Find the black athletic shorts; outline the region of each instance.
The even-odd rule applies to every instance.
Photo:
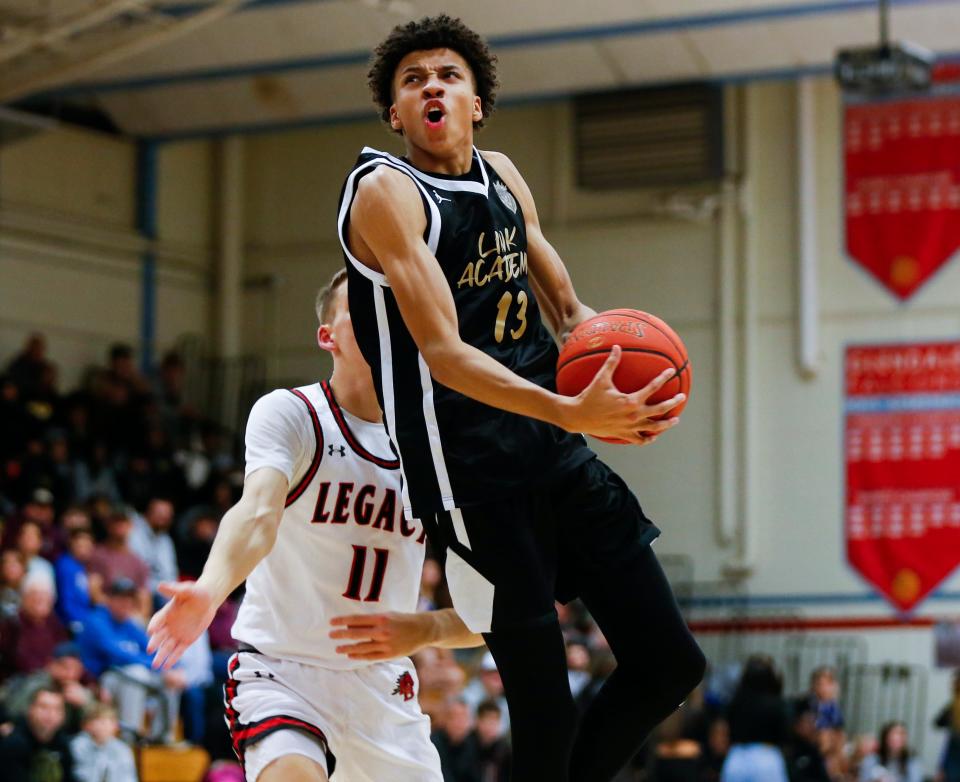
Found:
[[[566,603],[579,595],[580,585],[587,580],[601,579],[617,568],[635,563],[638,549],[648,546],[659,534],[659,529],[645,516],[639,502],[621,478],[596,457],[554,482],[537,486],[528,493],[481,505],[472,505],[422,520],[434,548],[446,555],[446,574],[456,610],[472,630],[484,632],[554,619],[554,600]]]

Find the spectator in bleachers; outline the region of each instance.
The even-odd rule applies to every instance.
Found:
[[[195,413],[185,404],[185,391],[186,367],[180,355],[171,350],[163,356],[154,388],[154,395],[157,401],[161,425],[164,432],[168,433],[175,446],[183,444],[188,433],[187,428],[189,420],[195,417]]]
[[[74,762],[74,771],[78,782],[137,782],[138,777],[132,750],[118,738],[119,724],[116,710],[111,706],[101,703],[93,703],[84,712],[82,723],[82,731],[71,740],[70,747]]]
[[[791,782],[832,782],[826,763],[820,748],[816,705],[808,698],[801,698],[795,703],[791,723],[791,736],[787,745],[786,756]]]
[[[842,729],[844,725],[843,715],[839,705],[839,686],[834,669],[829,666],[821,666],[814,670],[811,676],[809,701],[815,712],[815,721],[817,730],[832,729]]]
[[[148,587],[150,573],[147,564],[129,547],[129,539],[133,529],[133,523],[129,514],[121,510],[115,510],[107,522],[107,537],[103,544],[96,547],[89,566],[90,572],[98,577],[93,583],[93,596],[96,602],[102,602],[102,597],[97,594],[100,585],[106,586],[122,578],[131,581],[138,591],[137,602],[137,613],[142,617],[150,616],[152,606],[152,601]]]
[[[948,733],[939,763],[937,782],[960,782],[960,668],[954,672],[952,687],[953,691],[951,700],[939,713],[934,723],[935,727],[948,729]]]
[[[49,365],[46,355],[47,350],[46,339],[42,334],[33,333],[27,339],[21,352],[14,357],[7,366],[6,374],[18,387],[23,395],[28,395],[41,387],[45,370]]]
[[[74,467],[74,497],[78,500],[83,502],[91,499],[95,496],[103,496],[113,505],[120,503],[121,499],[117,478],[107,443],[98,440],[92,443],[86,456],[77,460]]]
[[[424,561],[420,583],[420,591],[417,610],[422,611],[436,610],[438,606],[437,599],[437,591],[443,577],[442,569],[436,559],[427,556]]]
[[[477,708],[475,726],[473,737],[477,744],[480,779],[484,782],[507,782],[510,774],[511,752],[509,743],[503,734],[502,713],[499,705],[494,701],[483,701]]]
[[[781,746],[787,741],[789,734],[787,707],[782,695],[782,679],[775,669],[771,658],[755,654],[747,660],[736,691],[728,707],[727,716],[730,726],[731,747],[724,764],[721,775],[722,782],[787,782],[787,773]]]
[[[591,656],[586,644],[579,640],[568,640],[566,644],[566,651],[568,674],[568,678],[572,695],[576,699],[589,684],[592,678],[591,671]]]
[[[463,698],[449,700],[446,705],[441,726],[432,732],[431,737],[440,757],[444,782],[481,782],[479,771],[480,758],[476,741],[470,741],[473,726],[471,708]]]
[[[34,482],[49,489],[56,501],[54,506],[59,510],[65,509],[68,501],[73,495],[75,464],[71,454],[68,440],[65,431],[61,429],[50,429],[46,435],[47,454],[42,471],[38,475]]]
[[[41,541],[41,546],[39,554],[48,561],[52,562],[66,549],[66,536],[56,523],[55,497],[50,490],[42,486],[38,486],[32,491],[22,507],[21,516],[21,521],[28,521],[36,523],[40,527]]]
[[[482,701],[493,700],[501,708],[502,720],[502,734],[506,734],[509,729],[509,715],[502,681],[493,656],[490,652],[486,652],[483,657],[476,677],[471,680],[461,694],[463,699],[472,710],[476,709]]]
[[[148,587],[154,610],[158,609],[166,600],[156,591],[160,582],[174,582],[178,580],[179,572],[175,547],[169,532],[174,520],[174,505],[169,499],[161,497],[153,497],[148,500],[143,516],[135,513],[132,517],[133,527],[129,540],[130,549],[146,563],[149,569]]]
[[[107,495],[95,494],[85,501],[84,506],[89,517],[90,527],[94,534],[94,539],[99,543],[107,540],[107,530],[110,520],[114,514],[114,504]]]
[[[186,529],[179,541],[177,555],[181,576],[193,580],[199,578],[211,549],[218,529],[220,516],[211,509],[204,507],[197,510],[186,522]]]
[[[26,573],[26,567],[24,557],[18,549],[7,549],[0,554],[0,623],[5,619],[15,617],[19,611],[22,597],[21,590]]]
[[[9,484],[16,477],[15,473],[19,471],[19,460],[25,445],[31,426],[30,420],[22,404],[20,389],[14,379],[5,375],[0,378],[0,430],[5,434],[0,440],[0,457],[3,461],[5,482]]]
[[[907,731],[905,724],[897,720],[886,724],[882,727],[878,737],[878,753],[865,757],[860,767],[859,782],[923,782],[923,769],[920,760],[914,756],[909,746]]]
[[[701,765],[700,778],[701,782],[719,782],[723,765],[730,748],[730,737],[729,724],[725,718],[719,717],[709,721],[706,730],[706,737]]]
[[[423,712],[433,718],[441,721],[446,712],[448,701],[452,698],[459,697],[463,690],[465,679],[464,671],[456,662],[451,650],[431,647],[427,647],[412,655],[412,660],[415,666],[420,683],[419,699]]]
[[[150,697],[160,700],[164,715],[151,723],[151,738],[171,740],[179,710],[180,694],[185,684],[185,677],[180,667],[161,672],[151,669],[152,655],[147,652],[148,639],[144,628],[133,619],[137,606],[139,589],[131,580],[121,577],[111,582],[107,591],[107,604],[92,610],[77,641],[82,653],[84,665],[91,674],[101,678],[101,685],[114,696],[122,726],[137,733],[143,725]]]
[[[60,425],[63,420],[63,399],[58,387],[59,381],[59,371],[56,365],[48,361],[42,371],[38,385],[33,390],[25,390],[23,394],[24,406],[33,420],[35,429],[40,430]]]
[[[44,543],[42,529],[36,521],[30,520],[23,520],[19,526],[16,536],[16,548],[23,558],[27,568],[26,581],[45,580],[55,593],[55,574],[52,563],[40,555]]]
[[[84,528],[75,528],[70,533],[68,550],[55,563],[57,590],[56,610],[61,621],[75,634],[81,631],[85,618],[93,606],[87,569],[92,561],[95,546],[91,530]]]
[[[11,733],[0,742],[0,769],[2,769],[4,782],[37,782],[51,780],[59,782],[75,782],[72,758],[67,737],[62,729],[65,716],[63,695],[54,689],[40,688],[33,693],[25,718],[17,721]]]
[[[76,504],[69,504],[61,514],[59,525],[68,540],[73,530],[82,529],[92,532],[92,526],[89,512],[82,505]]]
[[[665,719],[655,730],[648,765],[651,779],[657,782],[699,782],[703,751],[701,746],[689,736],[688,711],[683,706]]]
[[[83,710],[94,701],[93,691],[83,681],[85,673],[81,658],[79,647],[71,642],[63,642],[54,649],[53,656],[44,668],[29,675],[19,677],[9,682],[6,688],[5,700],[9,717],[17,718],[26,714],[34,692],[43,688],[56,690],[63,695],[65,703],[65,715],[64,730],[70,735],[80,730]]]
[[[43,578],[32,578],[27,576],[22,591],[22,601],[17,617],[6,620],[0,632],[0,642],[7,648],[2,656],[13,664],[7,674],[19,673],[24,674],[41,669],[52,659],[54,649],[69,638],[68,633],[53,611],[54,595],[50,584]]]

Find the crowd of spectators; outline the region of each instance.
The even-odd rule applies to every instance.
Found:
[[[223,514],[238,498],[243,472],[236,441],[185,403],[185,366],[175,353],[166,354],[153,378],[138,372],[131,347],[114,344],[104,365],[90,369],[77,389],[62,394],[42,336],[33,335],[0,375],[0,677],[0,767],[11,782],[44,779],[126,782],[138,779],[130,747],[140,742],[187,742],[205,747],[221,772],[233,758],[222,715],[222,688],[228,656],[236,649],[230,632],[240,595],[224,604],[210,628],[173,669],[162,673],[151,669],[144,624],[163,600],[157,584],[199,576]],[[772,661],[758,657],[749,659],[732,694],[701,688],[656,733],[617,782],[919,782],[924,777],[903,723],[890,722],[874,737],[846,735],[835,673],[827,667],[814,673],[809,694],[787,699]],[[416,654],[421,706],[431,717],[446,782],[504,782],[510,777],[509,715],[500,677],[490,653],[430,648]],[[582,709],[590,703],[616,664],[604,638],[581,605],[557,606],[566,639],[571,692]],[[960,677],[954,701],[945,708],[938,722],[950,735],[939,772],[941,782],[960,782]],[[420,609],[449,606],[439,563],[428,557],[422,575]]]
[[[130,747],[140,742],[168,743],[187,742],[205,747],[213,758],[233,759],[223,720],[220,687],[234,643],[229,633],[238,601],[225,603],[212,626],[173,669],[162,673],[152,670],[144,624],[163,600],[156,591],[158,583],[199,576],[223,512],[235,502],[242,485],[242,466],[231,438],[186,403],[184,395],[185,366],[176,353],[166,354],[154,378],[139,373],[132,348],[118,343],[109,349],[106,365],[90,368],[78,388],[62,394],[42,336],[33,334],[0,376],[0,619],[0,766],[11,781],[45,779],[123,782],[137,778]]]

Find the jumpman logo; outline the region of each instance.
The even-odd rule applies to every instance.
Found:
[[[438,205],[442,205],[444,201],[452,202],[452,199],[441,196],[435,189],[432,191],[434,196],[437,201]]]
[[[336,447],[332,444],[328,444],[328,455],[333,456],[335,452],[338,452],[340,457],[345,457],[345,447],[343,446]]]

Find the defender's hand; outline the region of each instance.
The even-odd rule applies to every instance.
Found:
[[[337,652],[351,659],[377,661],[409,656],[433,642],[432,632],[435,624],[429,612],[410,613],[390,612],[381,614],[339,616],[332,619],[331,624],[338,628],[329,633],[331,638],[355,641],[335,648]]]
[[[175,583],[165,582],[158,585],[158,591],[171,600],[153,616],[147,627],[149,638],[147,652],[156,652],[153,663],[154,668],[168,669],[178,661],[186,649],[203,633],[213,620],[217,607],[208,591],[196,582],[185,582]]]
[[[613,384],[613,376],[621,357],[621,347],[615,344],[606,360],[589,385],[577,396],[572,398],[566,427],[569,431],[586,432],[597,437],[616,438],[638,445],[649,444],[655,437],[678,423],[679,418],[656,420],[658,416],[665,414],[685,400],[685,394],[678,394],[668,400],[652,405],[647,402],[675,373],[672,369],[666,370],[641,389],[628,395],[622,392]]]

